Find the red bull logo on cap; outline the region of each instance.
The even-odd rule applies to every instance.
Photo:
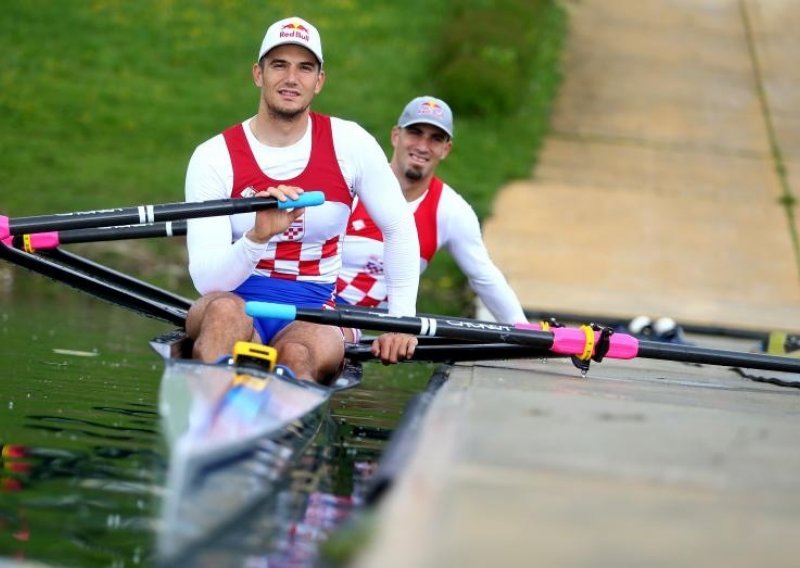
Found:
[[[282,39],[289,38],[300,39],[301,41],[308,42],[310,41],[310,36],[308,28],[302,24],[297,22],[292,22],[283,26],[280,31],[279,36]]]
[[[435,101],[431,100],[427,100],[420,104],[417,113],[419,115],[425,115],[436,116],[440,117],[444,115],[444,112],[441,106]]]

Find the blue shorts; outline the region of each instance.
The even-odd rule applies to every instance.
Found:
[[[290,304],[298,307],[315,308],[320,308],[327,304],[331,306],[334,293],[334,284],[323,284],[290,280],[284,280],[253,275],[232,292],[242,297],[246,301],[260,301]],[[254,326],[264,344],[269,344],[277,333],[287,326],[292,321],[272,318],[254,318]]]

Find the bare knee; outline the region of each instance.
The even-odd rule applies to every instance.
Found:
[[[207,305],[205,311],[204,319],[218,319],[222,318],[229,319],[245,319],[244,308],[244,303],[242,299],[237,296],[230,294],[215,296]]]
[[[254,335],[252,319],[244,313],[244,301],[234,294],[226,293],[216,293],[204,296],[193,305],[187,317],[187,333],[195,340],[193,352],[193,357],[206,361],[212,361],[225,354],[230,353],[235,342],[241,340],[252,340]]]
[[[237,296],[231,293],[215,292],[203,296],[192,304],[187,315],[186,328],[188,334],[192,337],[196,337],[200,332],[202,327],[210,320],[216,320],[222,318],[246,318],[244,311],[244,302]]]
[[[315,377],[309,377],[306,375],[313,375],[316,366],[312,352],[306,344],[295,342],[284,342],[279,345],[278,350],[278,361],[292,369],[299,377],[308,378],[317,378]]]
[[[326,326],[320,326],[313,324],[296,325],[303,322],[295,322],[292,328],[288,328],[285,334],[277,338],[273,345],[278,351],[278,358],[279,362],[291,368],[299,378],[312,380],[325,383],[332,379],[340,370],[344,355],[344,343],[338,329]]]

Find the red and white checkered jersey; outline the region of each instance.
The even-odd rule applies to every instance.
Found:
[[[370,307],[385,307],[388,303],[388,295],[384,278],[383,258],[384,246],[381,231],[372,220],[362,203],[356,200],[346,231],[346,249],[343,255],[343,263],[336,286],[337,295],[349,304]],[[437,210],[443,187],[442,181],[434,175],[425,194],[411,206],[414,211],[414,217],[420,244],[420,272],[422,272],[435,254],[437,249]]]
[[[500,271],[491,260],[482,239],[479,222],[473,209],[457,192],[433,176],[425,195],[407,205],[413,210],[420,242],[420,272],[424,271],[438,249],[446,249],[469,279],[470,285],[498,321],[510,323],[526,322],[523,310],[515,294]],[[342,258],[343,263],[336,286],[339,298],[349,304],[371,307],[385,307],[390,296],[385,285],[383,269],[383,243],[381,233],[357,200],[348,224]]]
[[[304,214],[283,233],[263,244],[250,241],[244,235],[253,226],[255,213],[190,220],[187,237],[191,276],[200,293],[233,290],[253,273],[267,277],[333,284],[341,266],[341,245],[354,195],[365,203],[385,234],[391,233],[392,252],[387,258],[392,285],[399,295],[393,309],[397,315],[412,315],[415,311],[418,276],[417,269],[418,245],[414,224],[397,183],[376,140],[355,123],[312,113],[307,132],[298,142],[287,147],[268,147],[255,138],[248,120],[231,128],[198,146],[190,160],[186,183],[186,200],[191,201],[246,197],[270,186],[284,184],[325,192],[326,200],[323,205],[306,208]]]

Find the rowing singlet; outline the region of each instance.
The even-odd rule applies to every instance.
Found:
[[[246,138],[242,124],[234,125],[222,133],[230,156],[233,169],[233,179],[232,198],[250,197],[258,191],[281,184],[297,186],[307,191],[314,190],[324,191],[325,203],[319,206],[309,207],[287,230],[271,239],[264,255],[257,265],[254,274],[281,279],[323,283],[333,283],[341,266],[341,246],[347,218],[353,199],[338,163],[332,139],[330,117],[311,112],[312,132],[311,151],[307,167],[293,179],[275,180],[267,176],[258,165]]]
[[[369,216],[361,202],[357,201],[348,223],[343,254],[343,262],[336,286],[337,295],[348,304],[370,307],[387,307],[387,298],[383,262],[383,240],[381,232]],[[420,244],[420,273],[425,269],[434,256],[438,248],[437,211],[444,183],[435,176],[431,180],[428,189],[418,204],[414,216]]]

